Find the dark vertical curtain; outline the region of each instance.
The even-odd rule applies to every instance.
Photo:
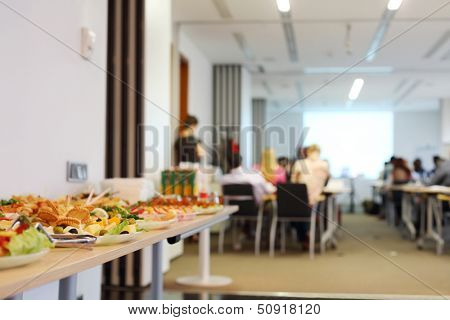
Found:
[[[127,1],[123,0],[108,0],[108,47],[107,66],[108,70],[107,79],[106,160],[106,178],[120,177],[122,178],[143,176],[143,158],[144,152],[143,129],[139,127],[143,123],[144,111],[143,91],[144,85],[144,31],[145,25],[144,0]],[[104,265],[103,282],[105,286],[119,286],[140,285],[140,268],[142,255],[140,251]],[[130,273],[129,267],[133,269]]]
[[[241,90],[242,84],[241,69],[241,65],[214,65],[213,70],[213,117],[215,129],[214,136],[214,141],[216,148],[214,156],[214,164],[220,166],[225,173],[229,171],[227,159],[232,151],[231,148],[231,141],[239,142],[239,133],[241,122]]]
[[[256,98],[252,100],[252,125],[254,126],[253,145],[253,158],[256,163],[260,163],[261,159],[261,155],[264,148],[263,126],[266,121],[266,103],[267,105],[266,99]]]

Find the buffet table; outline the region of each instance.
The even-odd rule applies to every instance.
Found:
[[[55,281],[59,280],[59,299],[76,299],[76,277],[77,273],[102,264],[152,245],[152,276],[151,295],[153,299],[162,299],[163,284],[162,263],[162,242],[169,239],[169,243],[175,243],[184,237],[207,229],[213,225],[227,220],[229,216],[238,210],[238,206],[226,206],[222,211],[212,215],[201,215],[190,221],[179,222],[166,229],[139,233],[133,241],[117,245],[107,246],[97,246],[90,248],[55,248],[41,260],[26,266],[4,270],[0,271],[0,299],[11,297],[19,297],[24,290],[34,288]]]

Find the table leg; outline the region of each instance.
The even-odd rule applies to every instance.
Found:
[[[437,201],[433,196],[428,196],[427,199],[426,222],[426,230],[424,235],[418,240],[417,244],[419,248],[423,248],[425,240],[430,239],[436,242],[436,252],[438,255],[442,254],[444,243],[444,241],[441,236],[438,232],[434,231],[433,226],[433,221],[435,205],[434,202]],[[436,224],[438,225],[442,222],[436,220]]]
[[[59,281],[59,300],[76,300],[77,298],[77,274],[75,274],[68,277],[64,278]]]
[[[200,232],[199,245],[199,274],[196,276],[191,276],[181,277],[175,280],[177,283],[183,285],[192,286],[209,287],[224,286],[229,284],[233,281],[230,278],[221,276],[210,276],[210,231],[208,227]]]
[[[327,204],[327,224],[326,229],[321,238],[320,249],[321,247],[321,253],[323,253],[324,252],[326,247],[326,243],[333,238],[333,234],[335,229],[334,212],[334,208],[333,197],[329,195],[326,200]]]
[[[416,232],[415,227],[412,221],[412,209],[411,202],[412,200],[410,195],[405,192],[404,192],[402,196],[402,219],[406,226],[410,234],[411,239],[414,240],[415,238]]]
[[[163,300],[163,259],[162,255],[163,247],[163,241],[155,243],[152,247],[152,266],[151,299],[154,300]]]

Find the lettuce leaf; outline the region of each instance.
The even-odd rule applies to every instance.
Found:
[[[11,256],[15,256],[40,252],[45,248],[49,248],[53,246],[46,236],[40,232],[33,228],[29,228],[21,234],[12,237],[10,241],[7,246]]]
[[[128,224],[128,222],[129,221],[125,220],[123,221],[115,227],[108,231],[107,235],[119,235]]]

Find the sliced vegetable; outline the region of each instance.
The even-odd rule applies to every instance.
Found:
[[[128,224],[128,221],[125,220],[113,228],[109,230],[107,234],[110,235],[119,235],[124,229]]]
[[[52,245],[45,235],[33,228],[29,228],[18,235],[12,237],[7,245],[7,249],[8,249],[11,256],[23,255],[25,254],[36,253],[42,251],[43,249],[52,247]]]

